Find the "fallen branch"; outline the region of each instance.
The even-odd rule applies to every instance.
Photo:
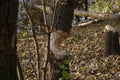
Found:
[[[101,21],[99,19],[95,20],[97,19],[91,19],[93,20],[88,20],[84,22],[81,22],[77,24],[72,24],[73,27],[81,27],[86,26],[95,22]]]
[[[106,13],[94,12],[90,12],[89,10],[89,12],[78,10],[74,10],[74,15],[80,16],[91,17],[102,19],[110,19],[114,20],[112,19],[116,20],[120,20],[120,14],[114,13]],[[27,6],[31,7],[32,8],[43,10],[43,7],[40,5],[27,4]],[[51,6],[46,6],[46,10],[48,14],[49,13],[53,10],[49,7]]]
[[[89,12],[77,10],[74,10],[74,15],[80,16],[91,17],[102,19],[110,19],[114,20],[112,19],[116,20],[120,20],[120,14],[109,13],[105,13],[95,12],[90,12],[89,10]]]

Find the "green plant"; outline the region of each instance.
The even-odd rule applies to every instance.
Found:
[[[90,7],[97,12],[109,12],[111,9],[110,8],[112,5],[113,4],[105,0],[96,0],[96,3]]]
[[[69,80],[70,78],[69,67],[68,66],[70,62],[70,60],[65,60],[64,62],[60,63],[58,63],[58,69],[53,72],[56,74],[61,74],[61,77],[57,80]]]

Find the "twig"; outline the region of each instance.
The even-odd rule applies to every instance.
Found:
[[[57,9],[58,1],[56,1],[54,8],[55,6],[55,11],[54,9],[53,13],[51,21],[52,19],[51,23],[50,27],[51,26],[50,32],[52,32],[54,27],[54,23],[56,11]]]
[[[44,64],[44,69],[43,80],[46,80],[47,66],[47,65],[49,61],[50,48],[49,44],[50,46],[50,34],[49,29],[50,31],[50,26],[49,26],[47,21],[46,12],[45,1],[43,0],[42,1],[43,10],[44,22],[45,27],[46,31],[47,36],[48,34],[48,39],[47,50],[47,54],[45,55],[46,57],[45,66]]]
[[[50,41],[51,33],[54,27],[54,23],[55,17],[57,6],[57,0],[56,2],[54,8],[55,6],[55,11],[54,9],[53,14],[51,20],[52,20],[50,25],[48,25],[46,14],[46,11],[45,2],[46,1],[42,0],[43,10],[44,20],[45,22],[44,23],[46,27],[46,33],[48,36],[47,50],[47,54],[44,56],[46,56],[46,60],[44,68],[44,73],[43,80],[46,80],[47,66],[49,61],[50,51]]]
[[[50,51],[50,39],[51,33],[48,33],[48,37],[47,50],[47,55],[45,64],[44,71],[44,78],[43,76],[44,79],[42,80],[46,80],[47,67],[49,61]]]
[[[23,0],[23,5],[26,12],[29,20],[30,26],[32,29],[34,41],[36,50],[37,63],[37,79],[40,80],[40,74],[39,69],[40,65],[39,60],[40,60],[39,53],[39,48],[37,40],[35,31],[33,21],[31,16],[27,8],[26,9],[25,1]]]
[[[35,72],[34,67],[31,62],[30,54],[30,50],[29,39],[28,28],[27,30],[27,41],[28,47],[27,45],[28,49],[28,51],[27,49],[29,56],[29,61],[30,65],[33,70],[33,72],[34,70]],[[35,73],[36,78],[37,76],[37,74]]]
[[[45,26],[43,27],[47,27],[45,28],[46,30],[47,33],[49,29],[48,28],[49,28],[47,19],[47,15],[46,10],[45,2],[46,1],[42,0],[43,11],[44,23]]]
[[[17,69],[19,80],[24,80],[23,69],[22,71],[21,65],[19,61],[19,59],[18,54],[16,60],[17,58]]]

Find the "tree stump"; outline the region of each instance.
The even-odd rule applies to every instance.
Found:
[[[106,25],[105,30],[106,28],[105,37],[105,48],[104,52],[105,50],[105,55],[109,56],[109,55],[113,54],[117,54],[120,55],[120,50],[119,39],[119,35],[118,31],[111,26],[110,25]]]

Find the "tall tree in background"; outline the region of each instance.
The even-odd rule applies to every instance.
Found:
[[[18,0],[0,0],[0,38],[1,36],[0,41],[0,80],[18,80],[16,68],[16,33],[17,35],[16,30],[16,23],[17,19],[18,5]]]

